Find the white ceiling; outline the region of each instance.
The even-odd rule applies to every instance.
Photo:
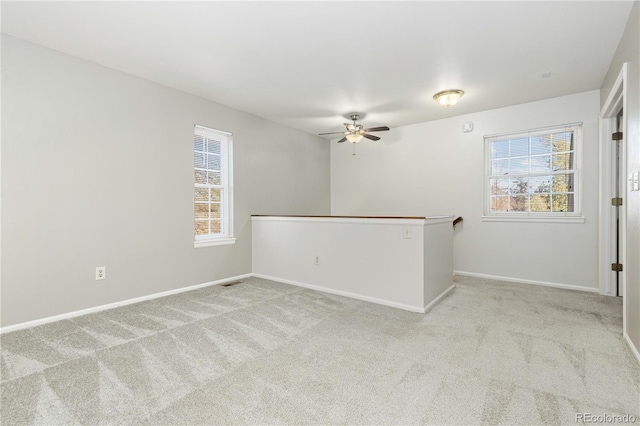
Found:
[[[365,125],[399,126],[596,89],[601,85],[629,15],[632,2],[595,1],[488,2],[150,2],[1,2],[2,32],[246,111],[312,133],[343,130],[343,116],[352,111],[366,112]],[[434,93],[453,87],[467,92],[459,104],[449,110],[441,107],[431,99]],[[540,78],[543,72],[551,72],[551,78]]]

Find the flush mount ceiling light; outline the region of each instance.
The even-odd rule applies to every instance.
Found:
[[[462,90],[447,90],[436,93],[433,97],[440,105],[448,108],[456,104],[460,99],[464,93]]]

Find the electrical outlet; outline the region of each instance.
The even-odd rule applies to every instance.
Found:
[[[319,256],[315,256],[315,265],[320,265],[320,261]]]
[[[403,239],[411,239],[411,231],[409,227],[404,227],[403,230]]]
[[[102,280],[106,279],[106,267],[104,266],[99,266],[101,267],[96,267],[95,274],[95,280]]]

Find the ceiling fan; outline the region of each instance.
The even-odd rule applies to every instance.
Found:
[[[348,141],[355,144],[364,138],[376,141],[381,139],[380,137],[368,134],[371,132],[386,131],[390,130],[389,127],[385,126],[369,128],[365,129],[363,125],[356,123],[360,116],[359,114],[351,114],[350,117],[353,123],[344,123],[347,130],[346,132],[340,132],[322,133],[318,135],[326,135],[341,134],[346,135],[337,142],[342,143]]]

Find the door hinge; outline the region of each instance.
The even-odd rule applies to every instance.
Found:
[[[623,199],[618,197],[619,198],[612,198],[611,201],[611,205],[614,206],[622,206],[623,204]]]
[[[617,263],[612,263],[611,266],[611,270],[614,271],[619,272],[623,271],[623,264]]]
[[[623,138],[623,133],[621,132],[616,132],[612,134],[612,140],[616,141],[624,139]]]

